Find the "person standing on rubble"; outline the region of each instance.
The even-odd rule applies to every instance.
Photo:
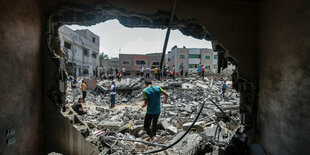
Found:
[[[82,79],[81,89],[82,91],[83,101],[85,104],[85,100],[87,93],[87,85],[85,81],[83,80]]]
[[[145,70],[146,74],[146,79],[150,78],[150,68],[146,68]]]
[[[203,80],[204,79],[205,69],[205,68],[202,64],[201,66],[202,70],[201,75]]]
[[[176,71],[175,66],[174,64],[172,70],[173,74],[173,78],[175,81]]]
[[[165,104],[167,103],[168,95],[161,87],[157,86],[153,86],[151,80],[147,79],[146,78],[145,83],[146,88],[144,90],[143,88],[142,94],[144,101],[144,105],[143,103],[142,108],[146,107],[147,105],[147,110],[144,121],[144,128],[150,139],[155,141],[156,139],[157,124],[159,116],[161,112],[160,95],[163,94],[165,95],[164,105]],[[152,131],[150,128],[151,122],[152,124]]]
[[[181,73],[180,73],[183,80],[184,68],[184,66],[182,62],[180,67],[181,69]]]
[[[71,81],[72,97],[72,102],[75,102],[75,98],[78,93],[78,89],[77,88],[78,86],[77,81],[77,77],[73,77],[75,78]]]
[[[227,86],[226,84],[226,80],[223,80],[222,89],[222,93],[221,94],[222,98],[226,101],[225,94]]]
[[[144,65],[141,65],[140,71],[141,75],[141,78],[145,77],[144,76]]]
[[[158,74],[158,67],[155,67],[154,71],[155,75],[155,81],[157,79],[159,75]]]
[[[167,78],[167,67],[165,65],[163,69],[163,75],[165,81]]]
[[[202,77],[202,73],[201,75],[202,71],[202,68],[200,64],[199,63],[198,72],[199,77]]]
[[[114,81],[113,81],[111,86],[110,89],[111,93],[110,91],[111,101],[111,103],[110,108],[114,108],[115,107],[115,103],[116,91],[116,86]]]
[[[122,74],[125,78],[126,74],[126,71],[124,67],[123,66],[122,72]]]
[[[116,76],[119,72],[118,68],[116,66],[115,70],[115,74]]]

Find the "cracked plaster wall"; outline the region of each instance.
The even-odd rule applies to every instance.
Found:
[[[292,92],[303,94],[308,93],[308,87],[295,82],[300,81],[308,83],[309,69],[297,64],[308,64],[305,59],[309,57],[307,51],[309,44],[305,40],[291,44],[283,44],[290,42],[284,38],[293,38],[297,40],[302,40],[297,36],[304,36],[307,32],[309,14],[308,10],[309,2],[302,0],[291,3],[287,0],[283,3],[273,0],[265,5],[254,0],[244,1],[227,0],[223,1],[201,1],[197,0],[189,1],[184,0],[177,4],[176,15],[173,29],[180,29],[183,33],[200,39],[205,38],[212,41],[215,50],[224,51],[223,56],[235,62],[239,71],[233,74],[234,87],[242,93],[242,111],[247,112],[250,126],[254,126],[256,107],[258,99],[257,92],[260,91],[258,116],[258,141],[262,143],[266,150],[272,154],[276,154],[282,147],[294,154],[294,150],[305,150],[304,144],[308,144],[303,133],[309,129],[309,122],[302,126],[298,120],[310,117],[305,113],[309,107],[307,98],[300,100]],[[41,154],[40,144],[53,145],[59,150],[66,149],[67,145],[61,146],[61,136],[55,136],[51,139],[42,138],[41,126],[43,121],[43,135],[48,136],[47,129],[53,130],[65,120],[52,118],[58,118],[57,111],[62,106],[64,95],[60,88],[64,85],[66,75],[60,64],[59,56],[64,56],[58,48],[59,42],[52,36],[57,36],[57,28],[62,24],[76,23],[82,25],[90,25],[116,18],[127,27],[142,27],[165,28],[168,22],[172,5],[172,0],[147,1],[135,0],[130,1],[114,0],[77,0],[15,1],[14,4],[2,0],[0,3],[2,7],[0,13],[1,69],[5,74],[1,74],[1,124],[1,132],[15,125],[18,139],[17,144],[7,148],[4,143],[6,137],[0,136],[1,143],[0,150],[15,154],[25,153],[34,154]],[[281,75],[287,75],[287,67],[295,74],[287,80],[283,80]],[[274,137],[270,135],[279,135],[275,121],[282,123],[280,136]],[[286,56],[282,51],[288,51],[286,55],[291,55],[298,48],[301,55]],[[52,40],[51,45],[52,49],[47,49],[47,39]],[[42,60],[39,60],[40,54],[40,44],[44,45],[42,52]],[[290,62],[286,67],[282,67],[278,62]],[[285,101],[285,104],[294,106],[291,108],[282,106],[281,101]],[[290,115],[298,114],[292,119],[287,119],[285,114]],[[40,67],[44,63],[44,75],[41,74]],[[41,82],[42,77],[44,91],[41,92]],[[43,94],[43,113],[42,110],[41,93]],[[286,135],[297,138],[285,139]],[[293,25],[294,21],[304,26]],[[48,20],[52,13],[57,13],[53,17]],[[259,37],[269,38],[259,41]],[[279,48],[281,45],[291,50]],[[41,28],[44,28],[43,33],[41,39]],[[289,90],[284,83],[289,83]],[[60,6],[71,6],[64,9]],[[284,98],[287,94],[291,98]],[[280,111],[280,115],[273,115]],[[59,5],[64,2],[68,5]],[[274,145],[277,149],[273,152]],[[273,32],[277,32],[274,38]],[[278,30],[280,24],[282,29]],[[275,76],[274,72],[280,74]],[[278,78],[282,83],[277,82]],[[295,132],[298,128],[300,132]],[[301,139],[300,144],[297,139]],[[284,37],[283,34],[289,34]],[[279,46],[271,46],[275,44]]]
[[[41,87],[42,89],[41,64],[40,57],[42,21],[41,22],[40,0],[28,0],[5,1],[1,0],[0,3],[1,8],[0,11],[0,72],[0,134],[0,155],[13,154],[40,154],[42,133],[41,127],[42,117],[42,96]],[[13,128],[15,129],[15,134],[6,136],[6,131]],[[8,139],[15,137],[15,143],[8,145],[6,144]]]

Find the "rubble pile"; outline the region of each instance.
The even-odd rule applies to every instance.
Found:
[[[117,89],[116,104],[116,108],[109,108],[110,98],[108,91],[112,81],[104,80],[97,83],[101,90],[89,91],[86,99],[86,103],[82,105],[87,109],[87,114],[80,116],[71,110],[69,104],[66,105],[68,110],[63,113],[74,125],[82,134],[85,138],[99,148],[102,154],[129,154],[155,150],[171,144],[177,140],[189,129],[196,117],[203,102],[206,103],[197,121],[187,135],[179,142],[174,146],[157,154],[193,154],[197,153],[210,154],[214,154],[226,149],[237,130],[241,132],[242,126],[240,125],[239,108],[239,94],[231,88],[231,82],[227,81],[227,90],[225,100],[221,96],[221,81],[206,80],[202,80],[196,77],[190,77],[181,81],[169,79],[165,81],[153,81],[153,85],[161,86],[169,95],[167,104],[162,104],[162,111],[158,123],[157,139],[155,142],[146,140],[147,136],[144,130],[143,126],[146,109],[141,108],[143,101],[141,92],[145,88],[143,79],[137,78],[128,78],[121,81],[116,81]],[[207,99],[213,100],[221,109],[220,109]],[[70,100],[70,89],[69,87],[67,99]],[[163,95],[161,101],[165,98]]]

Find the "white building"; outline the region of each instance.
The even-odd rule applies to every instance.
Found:
[[[99,36],[86,29],[82,30],[76,30],[74,31],[67,27],[67,26],[63,26],[59,28],[59,35],[61,42],[61,49],[67,54],[66,63],[66,68],[69,75],[84,76],[94,76],[94,73],[99,73],[95,70],[99,68]]]
[[[185,67],[184,68],[185,72],[194,73],[196,73],[199,65],[203,65],[205,67],[206,71],[210,71],[214,73],[216,73],[218,68],[218,65],[217,52],[215,52],[211,49],[203,48],[178,48],[175,46],[168,52],[166,61],[169,68],[173,68],[173,65],[176,66],[176,72],[180,72],[180,65],[183,63]]]

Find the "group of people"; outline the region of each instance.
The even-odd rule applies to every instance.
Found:
[[[160,80],[162,77],[165,81],[169,76],[171,79],[175,79],[176,76],[180,75],[182,78],[184,74],[184,66],[183,62],[180,66],[180,73],[179,75],[176,71],[175,65],[174,64],[172,68],[169,68],[165,66],[161,69],[159,67],[155,67],[154,70],[154,78],[156,81],[156,79]],[[150,68],[145,68],[144,65],[141,65],[140,70],[140,76],[143,77],[145,72],[145,78],[148,79],[150,78],[151,70]]]
[[[119,81],[121,81],[122,78],[126,76],[126,71],[124,67],[122,70],[122,71],[121,73],[117,67],[116,67],[114,71],[112,68],[113,67],[108,67],[108,69],[106,70],[102,67],[100,67],[100,76],[101,80],[105,80],[108,79],[113,81],[115,78]]]

